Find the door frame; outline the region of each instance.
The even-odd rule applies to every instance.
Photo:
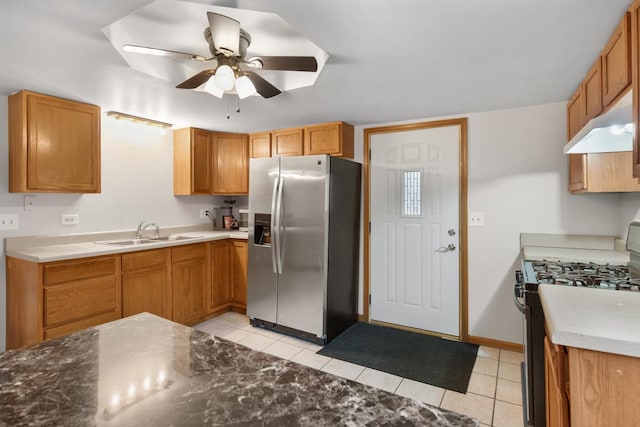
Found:
[[[450,126],[459,126],[459,256],[459,284],[460,288],[459,307],[459,336],[461,341],[465,342],[469,341],[468,326],[468,273],[467,212],[468,150],[468,121],[466,117],[369,128],[363,130],[364,162],[364,212],[363,224],[364,228],[363,269],[363,292],[361,296],[363,303],[363,317],[364,321],[371,323],[370,314],[370,187],[370,162],[371,136],[378,134],[402,132]],[[418,332],[432,334],[449,338],[454,338],[448,335],[433,333],[399,325],[384,324]]]

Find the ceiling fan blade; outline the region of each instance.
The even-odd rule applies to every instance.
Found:
[[[207,12],[209,22],[212,41],[216,52],[220,52],[227,56],[239,56],[240,30],[240,23],[233,19],[223,15],[211,12]]]
[[[312,72],[317,71],[318,66],[316,58],[312,56],[260,56],[249,58],[246,62],[250,65],[260,69],[271,70],[305,71]]]
[[[209,70],[204,70],[188,79],[176,86],[176,88],[185,89],[194,89],[207,81],[214,75],[215,71],[214,69],[207,69]]]
[[[262,77],[256,73],[251,71],[245,71],[242,73],[249,78],[259,94],[265,98],[270,98],[280,94],[282,92]]]
[[[195,60],[204,62],[215,58],[206,58],[200,55],[181,52],[162,49],[127,44],[123,46],[123,50],[127,52],[169,57],[182,60],[185,59]]]

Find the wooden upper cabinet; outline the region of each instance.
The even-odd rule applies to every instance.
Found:
[[[335,122],[319,125],[309,126],[304,129],[304,152],[306,155],[327,154],[343,157],[354,158],[354,131],[353,126],[342,122]]]
[[[265,132],[267,133],[251,134],[249,136],[249,143],[250,157],[253,158],[271,157],[272,148],[271,147],[271,132]]]
[[[628,11],[624,16],[602,53],[602,94],[604,106],[606,107],[614,103],[617,99],[631,83],[631,49],[630,14]]]
[[[599,57],[587,74],[583,82],[583,95],[584,109],[583,124],[586,124],[590,120],[599,115],[603,111],[602,92],[602,85],[601,58]]]
[[[213,190],[212,159],[212,137],[210,132],[205,130],[194,128],[179,129],[174,131],[174,195],[207,194],[211,194]]]
[[[587,170],[587,154],[567,154],[568,162],[568,190],[573,193],[587,190],[588,181]]]
[[[632,55],[631,59],[632,69],[632,97],[633,121],[635,125],[632,159],[632,173],[635,178],[640,177],[640,0],[635,0],[629,11],[631,23],[631,49]]]
[[[247,134],[213,133],[213,194],[248,194],[248,189],[249,160],[248,139]]]
[[[21,91],[9,96],[9,192],[97,193],[101,191],[100,179],[101,175],[100,158],[100,107],[27,91]]]
[[[583,87],[581,84],[568,102],[567,107],[567,142],[584,126],[583,120],[584,116],[583,110],[584,106],[582,93]]]
[[[275,156],[291,156],[302,155],[304,154],[303,135],[303,128],[294,128],[290,129],[285,129],[273,131],[271,134],[272,140],[272,154]]]

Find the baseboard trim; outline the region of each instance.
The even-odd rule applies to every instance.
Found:
[[[523,352],[523,345],[515,343],[498,340],[483,337],[473,336],[468,336],[468,342],[470,343],[496,348],[512,351],[519,352]]]

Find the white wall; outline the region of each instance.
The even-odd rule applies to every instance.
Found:
[[[471,335],[517,343],[522,343],[522,317],[513,304],[512,295],[514,272],[520,264],[519,234],[523,232],[577,234],[620,235],[619,221],[621,196],[617,194],[596,194],[572,195],[567,192],[567,172],[566,159],[561,150],[566,138],[565,102],[530,107],[460,115],[455,117],[468,117],[469,130],[468,139],[468,211],[485,213],[485,227],[479,228],[470,227],[468,231],[469,287],[469,331]],[[396,123],[395,122],[356,127],[356,151],[358,160],[362,161],[363,129]],[[440,119],[432,118],[412,122]]]
[[[622,195],[621,196],[621,209],[619,225],[619,233],[622,237],[626,238],[628,231],[628,226],[631,221],[640,221],[640,193],[627,193]]]
[[[75,195],[71,194],[35,194],[33,211],[23,211],[24,194],[8,193],[8,162],[7,97],[0,95],[0,214],[19,214],[20,229],[16,231],[0,231],[0,239],[3,243],[0,253],[0,352],[5,349],[6,315],[6,293],[4,251],[4,238],[17,236],[50,235],[117,230],[134,230],[140,221],[157,221],[161,227],[210,223],[210,219],[199,219],[199,209],[220,205],[225,197],[201,196],[173,196],[172,132],[144,125],[102,117],[101,147],[102,155],[102,192],[98,194]],[[64,226],[59,223],[61,214],[79,214],[79,224],[75,226]],[[236,197],[238,206],[246,206],[246,197]]]

